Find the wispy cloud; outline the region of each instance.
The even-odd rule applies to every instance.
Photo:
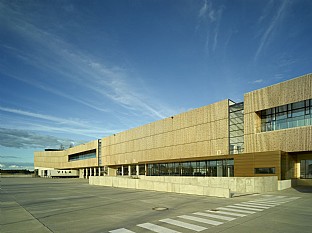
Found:
[[[268,6],[265,8],[264,12],[261,16],[258,21],[260,23],[264,23],[264,18],[269,18],[269,22],[270,23],[265,26],[263,31],[261,31],[262,36],[261,36],[259,45],[254,57],[255,61],[261,53],[264,47],[269,44],[270,41],[277,27],[282,21],[287,10],[289,4],[289,0],[284,0],[286,1],[281,1],[281,5],[279,7],[276,11],[273,8],[273,1],[268,2]],[[273,13],[271,17],[268,12],[273,9]]]
[[[273,76],[274,78],[279,80],[284,78],[284,74],[280,73],[278,73]]]
[[[81,120],[74,120],[61,118],[43,114],[35,113],[17,109],[9,108],[4,107],[0,106],[0,111],[2,111],[16,114],[25,116],[30,117],[46,120],[54,122],[61,125],[67,125],[80,126],[85,126],[85,123],[80,121]]]
[[[205,0],[203,0],[203,4],[198,13],[199,23],[196,28],[197,31],[200,27],[204,26],[204,30],[207,30],[206,34],[205,49],[208,53],[210,49],[213,53],[216,49],[218,44],[219,30],[221,20],[224,7],[222,6],[215,8],[213,6],[211,1]]]
[[[75,140],[59,138],[47,135],[42,135],[31,132],[32,131],[21,130],[2,128],[0,128],[0,146],[15,148],[59,148],[61,144],[65,146],[69,146],[72,143],[79,144],[84,143],[81,141],[75,141]],[[3,156],[4,158],[8,158],[7,156]]]
[[[103,98],[109,99],[119,106],[129,111],[137,112],[157,119],[166,117],[172,114],[172,110],[137,87],[129,82],[130,78],[134,82],[139,77],[131,77],[133,74],[126,69],[120,68],[119,64],[105,64],[101,59],[92,56],[86,52],[67,43],[55,34],[43,29],[31,22],[25,14],[19,12],[8,6],[2,4],[3,12],[3,16],[9,24],[10,30],[12,30],[21,37],[33,42],[34,47],[32,53],[25,51],[16,49],[14,52],[25,62],[39,70],[49,70],[61,77],[66,77],[66,80],[79,86],[93,91]],[[74,98],[59,91],[54,90],[41,83],[33,85],[57,95],[85,105],[94,109],[105,112],[107,109],[97,106],[90,101]],[[35,83],[39,81],[29,78],[28,83]]]
[[[212,4],[206,0],[204,0],[203,5],[199,11],[198,17],[202,19],[206,19],[207,18],[211,20],[209,21],[213,21],[212,22],[216,20],[216,13],[214,9],[212,9]]]
[[[252,82],[256,84],[258,83],[261,83],[265,80],[261,79],[259,79]]]
[[[93,102],[79,98],[76,96],[71,95],[66,93],[67,92],[62,91],[59,89],[53,88],[42,83],[38,80],[34,81],[30,79],[26,79],[22,76],[15,75],[11,73],[6,73],[7,76],[15,79],[19,81],[23,82],[40,89],[53,94],[57,96],[63,97],[67,99],[71,100],[75,102],[91,108],[92,109],[94,109],[98,111],[108,113],[106,112],[111,112],[111,110],[107,108],[104,108],[95,104],[93,100]],[[5,71],[2,72],[5,73]]]
[[[9,159],[7,158],[12,159],[16,159],[21,157],[16,156],[12,156],[8,155],[7,156],[3,155],[0,155],[0,158],[4,158]],[[1,131],[1,127],[0,129]]]
[[[81,119],[67,119],[48,115],[44,114],[31,112],[18,109],[9,108],[0,106],[0,111],[18,115],[31,119],[28,122],[27,118],[23,118],[23,127],[29,128],[35,131],[56,132],[60,132],[85,136],[93,138],[100,138],[105,135],[109,135],[122,130],[120,129],[110,130],[97,125],[93,125],[92,123],[80,120]],[[34,119],[44,120],[48,123],[32,123]],[[10,127],[14,128],[17,126],[11,125]]]

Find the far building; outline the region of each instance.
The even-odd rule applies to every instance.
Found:
[[[244,102],[236,103],[228,99],[192,110],[97,140],[62,150],[47,150],[34,153],[34,163],[35,169],[39,176],[51,176],[53,170],[61,171],[68,176],[72,173],[81,178],[87,178],[91,176],[130,176],[134,175],[151,176],[191,176],[214,177],[244,177],[277,176],[279,180],[292,179],[299,179],[304,180],[312,178],[312,73],[270,86],[244,94]]]

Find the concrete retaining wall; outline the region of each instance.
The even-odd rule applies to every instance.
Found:
[[[210,187],[205,186],[188,184],[159,181],[155,180],[134,179],[123,177],[112,177],[106,176],[102,177],[94,176],[89,178],[89,184],[123,188],[127,188],[140,189],[157,191],[170,192],[189,194],[201,195],[222,197],[229,198],[230,196],[230,191],[228,188]]]
[[[89,184],[94,185],[101,185],[105,186],[126,188],[143,189],[148,190],[170,192],[201,195],[223,197],[230,198],[232,193],[264,193],[278,190],[278,181],[276,176],[264,177],[180,177],[158,176],[140,176],[139,179],[133,179],[126,177],[115,177],[106,176],[102,177],[89,177]]]
[[[278,190],[283,190],[289,188],[293,187],[292,186],[292,181],[290,180],[279,180],[278,183]]]
[[[257,177],[184,177],[162,176],[140,176],[140,179],[144,180],[164,182],[172,183],[176,183],[196,185],[208,187],[219,188],[224,188],[229,189],[233,192],[242,193],[261,193],[275,191],[278,189],[277,176]]]

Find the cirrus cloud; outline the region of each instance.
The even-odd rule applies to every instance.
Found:
[[[49,148],[47,147],[54,148],[59,148],[61,144],[62,145],[69,146],[71,143],[80,144],[84,142],[80,141],[74,141],[74,140],[58,138],[53,136],[36,134],[30,131],[24,130],[12,129],[4,128],[0,128],[0,146],[6,147],[17,148]]]

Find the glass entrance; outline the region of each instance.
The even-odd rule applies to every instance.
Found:
[[[312,179],[312,160],[301,160],[300,163],[300,178],[303,179]]]

